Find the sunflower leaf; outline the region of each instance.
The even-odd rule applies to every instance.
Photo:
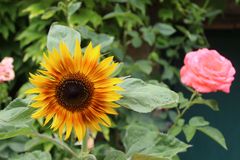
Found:
[[[59,44],[60,42],[64,42],[68,47],[72,55],[74,53],[75,43],[76,39],[81,40],[81,36],[80,33],[73,29],[62,25],[55,25],[53,24],[50,29],[48,33],[47,40],[47,47],[49,51],[51,51],[55,48],[57,49],[59,48]]]
[[[119,104],[134,111],[142,113],[147,113],[152,111],[155,109],[161,109],[172,108],[176,107],[178,102],[179,98],[178,94],[165,87],[160,86],[147,83],[139,79],[133,78],[129,78],[124,80],[124,82],[120,84],[121,87],[125,89],[126,90],[120,93],[123,95],[123,98],[118,101]]]
[[[104,159],[105,160],[114,160],[112,159],[117,160],[127,160],[127,158],[125,154],[121,151],[115,150],[111,151],[110,151]]]
[[[29,152],[22,154],[11,157],[9,160],[23,160],[21,159],[28,160],[52,160],[50,153],[46,152],[39,151],[35,151],[33,152]]]
[[[13,137],[20,135],[23,135],[29,133],[33,130],[31,127],[32,120],[30,116],[33,112],[33,110],[34,109],[26,107],[28,106],[28,101],[26,100],[20,99],[16,99],[10,103],[5,109],[0,111],[0,139],[5,139]]]

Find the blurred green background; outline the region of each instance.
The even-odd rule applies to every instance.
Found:
[[[230,59],[237,70],[239,69],[240,49],[239,41],[240,33],[240,13],[239,0],[123,0],[43,0],[39,1],[33,0],[0,0],[0,59],[6,56],[13,56],[16,75],[15,80],[0,85],[0,109],[4,109],[11,100],[17,97],[25,97],[24,91],[29,87],[28,78],[29,72],[34,73],[39,66],[43,53],[46,49],[47,34],[52,24],[58,24],[74,28],[81,34],[82,40],[81,45],[86,46],[90,40],[95,45],[101,42],[103,57],[113,55],[118,62],[125,62],[119,72],[119,76],[131,76],[147,81],[152,80],[156,83],[162,82],[182,92],[187,91],[179,83],[179,69],[183,64],[184,55],[189,51],[204,47],[214,48],[226,57]],[[238,125],[240,109],[237,102],[240,92],[238,83],[240,79],[237,72],[230,94],[216,93],[204,95],[204,97],[219,100],[220,112],[214,112],[205,106],[195,106],[185,115],[186,121],[193,116],[204,116],[206,120],[210,121],[212,126],[218,128],[225,135],[229,150],[226,151],[206,136],[198,132],[190,143],[194,146],[186,152],[181,154],[182,160],[240,160],[240,129]],[[49,143],[40,143],[27,149],[23,148],[27,142],[31,142],[32,137],[19,137],[0,141],[0,159],[7,159],[11,155],[16,155],[33,151],[37,149],[50,152],[54,160],[69,156],[61,151],[56,145]],[[136,120],[140,120],[141,116],[128,110],[120,110],[121,115],[113,120],[119,125],[111,129],[106,129],[104,134],[98,137],[100,143],[96,145],[95,154],[102,156],[102,144],[124,150],[121,139],[125,132],[125,126]],[[164,110],[145,115],[151,122],[156,120],[158,129],[162,132],[166,132],[174,119],[175,112],[171,110]],[[52,135],[48,128],[41,128],[39,124],[35,123],[35,127],[40,131]],[[185,136],[179,135],[180,139],[185,142]]]

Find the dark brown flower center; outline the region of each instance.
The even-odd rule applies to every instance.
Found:
[[[63,79],[59,84],[56,89],[56,95],[58,103],[66,109],[73,112],[76,111],[82,110],[87,107],[88,107],[91,101],[94,89],[93,83],[88,80],[84,75],[75,74],[63,78]]]

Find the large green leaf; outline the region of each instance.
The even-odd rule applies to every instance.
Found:
[[[219,144],[225,149],[227,150],[227,148],[224,136],[223,135],[219,130],[210,126],[205,126],[203,127],[199,127],[198,130],[202,132],[211,138]]]
[[[8,104],[9,105],[5,107],[4,110],[7,110],[19,107],[27,107],[29,105],[30,101],[29,99],[23,99],[17,98],[15,99]]]
[[[0,131],[0,140],[5,139],[6,139],[14,137],[21,135],[25,135],[32,132],[32,129],[28,127],[17,127],[5,126],[5,128],[1,128]]]
[[[147,148],[151,147],[155,145],[155,142],[158,136],[159,135],[157,131],[152,131],[148,128],[137,125],[132,125],[128,127],[124,138],[123,140],[124,146],[126,150],[128,155],[132,155],[135,153],[137,153]]]
[[[78,38],[79,42],[81,40],[81,36],[80,33],[73,29],[72,28],[60,25],[52,25],[49,31],[47,38],[47,46],[48,50],[52,51],[54,48],[58,49],[59,47],[59,43],[61,42],[65,42],[69,49],[72,54],[73,54],[75,46],[75,42]]]
[[[23,154],[11,157],[11,158],[8,159],[10,160],[50,160],[52,159],[50,153],[46,152],[38,151],[33,151],[35,152],[30,152]]]
[[[106,160],[127,160],[127,158],[125,154],[126,153],[121,152],[123,151],[114,150],[110,152],[109,152],[105,158],[103,159]]]
[[[186,151],[186,149],[190,146],[180,141],[176,138],[172,136],[165,134],[159,133],[158,131],[154,130],[149,130],[151,129],[139,125],[133,124],[129,126],[128,125],[125,136],[123,139],[123,143],[125,148],[127,152],[127,155],[131,157],[142,157],[149,157],[149,159],[156,160],[166,160],[170,159],[179,153],[182,152]]]
[[[41,144],[46,143],[46,140],[38,138],[39,137],[35,137],[31,139],[25,143],[24,149],[27,151],[28,151]]]
[[[30,103],[29,100],[25,99],[19,99],[17,98],[8,105],[5,109],[0,111],[0,127],[1,129],[1,125],[16,126],[20,126],[24,125],[32,120],[31,117],[30,117],[34,110],[33,108],[29,108],[28,105]]]
[[[32,120],[31,115],[33,113],[33,109],[28,107],[28,100],[16,99],[10,103],[4,110],[0,111],[0,139],[5,139],[17,136],[26,134],[32,131],[31,124]]]
[[[144,113],[150,112],[157,108],[160,109],[167,108],[171,108],[175,107],[178,102],[179,97],[178,94],[165,87],[160,86],[146,83],[143,81],[139,79],[134,78],[130,78],[123,80],[125,81],[119,85],[126,90],[121,93],[123,96],[123,98],[117,102],[121,105],[137,112]]]

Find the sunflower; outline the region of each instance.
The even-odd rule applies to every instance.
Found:
[[[116,91],[120,91],[123,89],[116,85],[123,81],[119,78],[110,77],[116,68],[118,63],[113,62],[113,57],[109,57],[100,61],[100,47],[99,45],[94,48],[93,49],[91,41],[86,48],[84,56],[82,53],[79,41],[76,41],[73,57],[71,54],[66,45],[62,42],[59,46],[59,51],[55,49],[51,52],[48,52],[48,55],[44,54],[43,61],[41,64],[42,68],[35,75],[31,74],[29,80],[36,87],[27,91],[28,94],[36,94],[30,107],[38,108],[36,112],[32,114],[32,117],[36,119],[40,118],[44,118],[44,126],[52,119],[51,129],[55,131],[57,130],[61,139],[64,133],[66,141],[68,139],[73,129],[79,141],[83,139],[87,129],[94,131],[100,131],[101,129],[100,124],[108,127],[112,124],[107,114],[117,114],[114,108],[119,107],[115,102],[120,99],[121,95]]]

